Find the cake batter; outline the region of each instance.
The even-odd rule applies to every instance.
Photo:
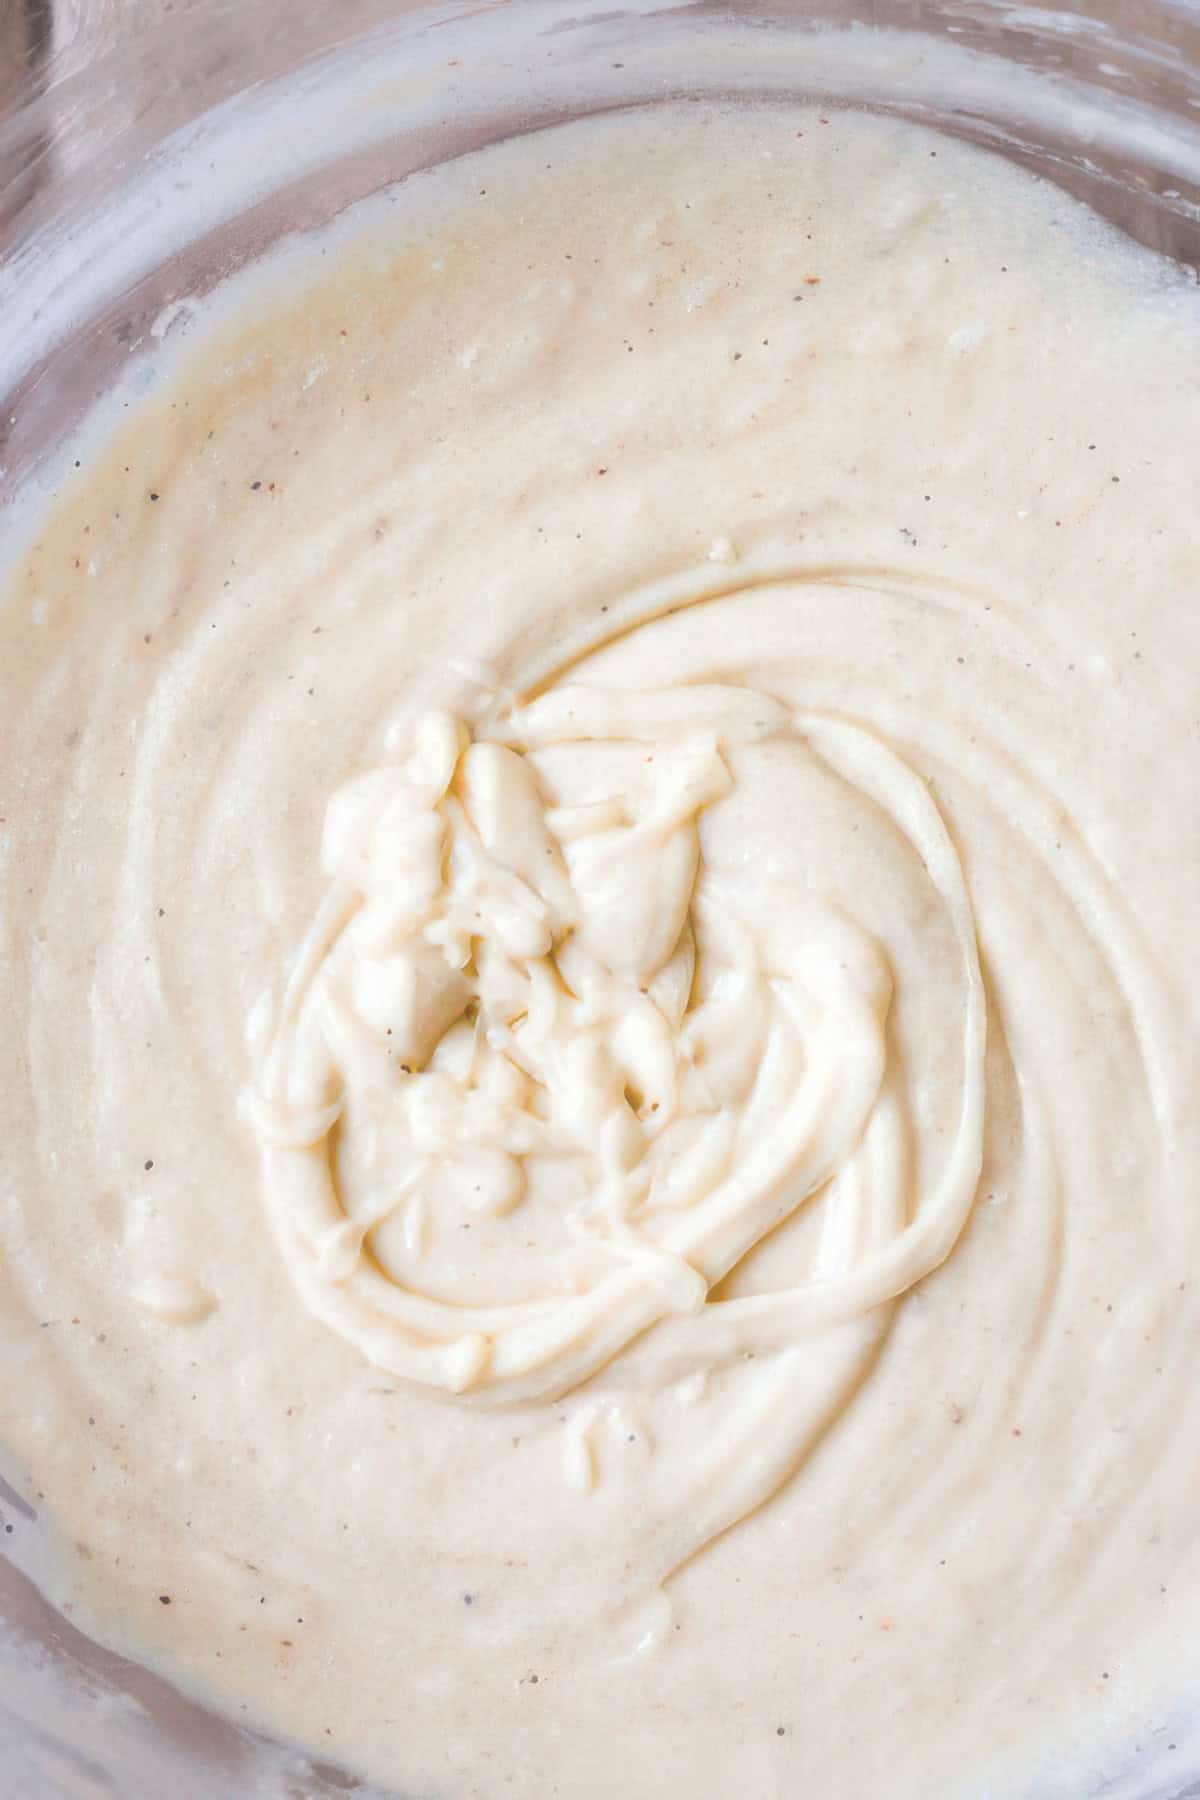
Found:
[[[154,390],[65,481],[0,610],[3,1191],[0,1195],[0,1432],[15,1485],[47,1506],[62,1539],[53,1597],[79,1623],[243,1717],[406,1794],[594,1797],[1033,1794],[1121,1746],[1154,1748],[1195,1685],[1197,980],[1200,964],[1196,611],[1200,313],[1194,286],[1028,174],[912,126],[845,113],[665,108],[537,133],[411,181],[190,337]]]

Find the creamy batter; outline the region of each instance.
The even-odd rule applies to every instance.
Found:
[[[1123,1756],[1163,1754],[1197,1681],[1195,1308],[1200,862],[1196,837],[1200,308],[1194,287],[1022,172],[910,126],[838,113],[685,109],[549,130],[411,182],[217,318],[63,487],[0,612],[3,1190],[0,1194],[0,1430],[13,1480],[60,1528],[53,1596],[80,1623],[249,1719],[409,1795],[908,1796],[1079,1793]]]

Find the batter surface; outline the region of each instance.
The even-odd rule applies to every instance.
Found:
[[[0,609],[0,997],[8,1025],[0,1049],[0,1430],[10,1475],[62,1536],[53,1596],[79,1623],[254,1721],[405,1794],[655,1797],[1080,1794],[1128,1757],[1162,1755],[1195,1683],[1197,1021],[1200,313],[1195,287],[1012,166],[902,124],[843,114],[685,109],[553,129],[414,180],[203,322],[95,457],[70,474]]]

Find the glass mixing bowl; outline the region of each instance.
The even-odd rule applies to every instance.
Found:
[[[53,485],[54,451],[110,384],[154,359],[187,303],[283,236],[319,226],[366,193],[476,145],[576,114],[680,98],[781,96],[893,112],[996,148],[1078,195],[1141,241],[1195,268],[1200,264],[1200,5],[1191,0],[1063,0],[1055,8],[988,0],[441,0],[8,0],[0,6],[0,567],[20,536],[16,493]],[[125,1799],[368,1795],[364,1784],[222,1720],[157,1677],[87,1640],[41,1598],[37,1578],[51,1547],[42,1515],[55,1498],[27,1493],[13,1469],[0,1494],[0,1800]],[[1172,1720],[1170,1770],[1147,1742],[1115,1747],[1096,1800],[1180,1800],[1200,1795],[1200,1727]],[[1079,1788],[1062,1787],[1060,1800],[1086,1800]]]

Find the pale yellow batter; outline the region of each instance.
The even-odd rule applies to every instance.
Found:
[[[687,109],[548,131],[415,181],[226,311],[63,490],[0,612],[0,865],[1,1393],[5,1469],[62,1531],[54,1598],[80,1623],[249,1719],[408,1794],[700,1800],[1086,1794],[1127,1755],[1162,1755],[1197,1683],[1195,1195],[1200,1172],[1197,536],[1200,308],[1194,288],[1010,166],[903,125],[840,114]]]

